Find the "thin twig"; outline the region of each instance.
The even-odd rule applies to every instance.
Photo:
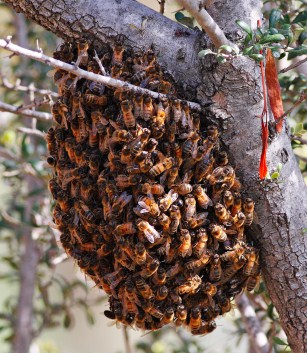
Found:
[[[243,292],[243,294],[235,299],[236,304],[241,314],[244,325],[247,333],[256,353],[269,353],[269,343],[267,338],[265,334],[262,329],[261,324],[258,319],[256,315],[255,311],[250,302],[247,296]]]
[[[52,92],[51,90],[40,89],[36,88],[33,86],[24,86],[20,85],[20,80],[17,80],[15,84],[10,83],[2,74],[0,74],[1,84],[1,86],[7,88],[11,90],[21,91],[25,92],[29,92],[33,91],[35,93],[48,96],[57,97],[58,97],[58,94],[56,92]]]
[[[22,55],[41,62],[45,63],[47,65],[67,71],[72,73],[79,77],[92,81],[98,82],[112,87],[119,88],[123,88],[135,92],[146,94],[154,98],[169,98],[167,94],[162,94],[143,88],[133,85],[124,81],[119,80],[109,77],[92,73],[70,64],[61,61],[37,52],[26,49],[12,43],[10,36],[6,40],[0,39],[0,47],[1,47],[18,55]],[[198,103],[192,102],[187,102],[190,108],[194,110],[200,111],[201,107]]]
[[[214,20],[204,8],[200,6],[199,0],[178,0],[178,3],[182,6],[194,17],[201,27],[207,34],[217,49],[222,45],[229,45],[237,50],[237,46],[226,38],[225,34]]]
[[[305,62],[307,61],[307,58],[304,59],[292,64],[285,68],[281,70],[279,70],[278,74],[283,73],[284,73],[293,69],[299,66]]]
[[[31,110],[25,110],[19,111],[19,107],[16,107],[12,105],[0,101],[0,111],[10,112],[16,114],[21,115],[27,117],[34,118],[43,121],[51,121],[52,119],[52,115],[48,113],[35,111]]]
[[[102,74],[105,76],[107,75],[107,74],[103,65],[102,64],[102,63],[97,54],[96,50],[94,51],[95,55],[94,58],[95,60],[98,64]]]
[[[12,152],[4,147],[0,146],[0,157],[20,163],[21,161],[21,159],[16,155]]]
[[[159,12],[163,15],[165,11],[165,4],[166,0],[158,0],[158,2],[160,6],[160,10]]]
[[[18,107],[17,106],[18,110],[17,113],[21,113],[22,111],[30,109],[33,110],[33,108],[38,107],[42,105],[46,104],[50,102],[50,99],[47,97],[42,98],[44,99],[36,99],[34,98],[32,102],[26,105],[22,105]]]
[[[290,136],[292,140],[296,140],[300,142],[305,145],[307,145],[307,139],[305,139],[295,135],[292,135]]]
[[[18,130],[19,132],[27,134],[27,135],[39,137],[45,139],[45,134],[41,131],[37,129],[26,128],[24,127],[21,127],[17,128],[17,132]]]
[[[125,326],[123,326],[124,343],[125,345],[125,353],[132,353],[132,350],[129,338],[129,333],[128,335],[127,327]]]
[[[276,124],[293,111],[293,109],[299,105],[305,100],[307,99],[307,92],[302,92],[299,99],[283,114],[277,119],[275,120],[275,124]]]

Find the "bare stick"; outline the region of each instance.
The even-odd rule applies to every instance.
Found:
[[[307,92],[302,92],[299,99],[283,114],[277,119],[275,120],[275,124],[276,124],[293,111],[293,109],[299,105],[305,100],[307,99]]]
[[[114,79],[110,77],[99,75],[83,70],[78,67],[74,65],[68,64],[61,61],[37,52],[29,50],[13,44],[10,40],[10,36],[6,40],[0,39],[0,47],[1,47],[18,55],[22,55],[30,58],[44,63],[47,65],[67,71],[72,73],[79,77],[84,78],[88,80],[98,82],[112,87],[119,88],[124,88],[130,90],[134,92],[146,94],[154,98],[169,98],[167,94],[162,94],[145,89],[120,80]],[[201,106],[197,103],[191,102],[187,102],[190,108],[194,110],[201,111]]]
[[[131,347],[128,333],[127,328],[126,326],[123,326],[123,331],[125,347],[125,353],[132,353],[132,349]]]
[[[243,294],[235,299],[236,304],[241,314],[243,322],[251,343],[253,345],[255,353],[269,353],[269,343],[267,338],[265,334],[262,329],[261,324],[258,319],[256,315],[255,311],[250,302],[247,296],[243,292]]]
[[[10,83],[1,73],[0,75],[1,81],[2,79],[1,86],[2,86],[11,90],[21,91],[25,92],[29,92],[33,91],[35,93],[48,96],[58,97],[58,94],[55,92],[50,91],[52,90],[39,89],[32,86],[24,86],[20,85],[20,80],[17,80],[15,84]]]
[[[50,102],[50,99],[47,97],[42,98],[44,99],[36,99],[34,98],[32,102],[30,104],[24,105],[19,106],[17,112],[20,113],[25,110],[31,109],[32,110],[34,109],[32,108],[38,107],[42,105],[46,104]]]
[[[307,61],[307,58],[304,59],[299,61],[293,64],[292,64],[285,68],[279,71],[278,73],[284,73],[293,69],[299,66],[305,62]]]
[[[166,0],[158,0],[158,2],[160,6],[160,12],[163,16],[165,9],[165,4]]]
[[[96,50],[94,51],[95,55],[94,58],[98,64],[102,74],[105,76],[107,75],[107,74],[103,66],[101,61],[98,56]]]
[[[236,45],[227,39],[224,33],[218,25],[205,9],[201,6],[199,0],[178,0],[178,3],[184,7],[197,21],[201,27],[207,34],[213,43],[216,48],[218,48],[223,45],[229,45],[234,48],[237,49]]]
[[[45,134],[41,131],[37,129],[26,128],[24,127],[21,127],[17,128],[17,131],[24,133],[31,136],[35,136],[45,139]]]
[[[6,159],[14,161],[18,163],[21,162],[21,159],[16,155],[9,150],[4,147],[0,146],[0,157],[2,157]]]
[[[42,121],[51,121],[52,119],[52,115],[48,113],[34,111],[32,110],[25,110],[19,111],[19,107],[16,107],[12,105],[8,104],[5,103],[0,101],[0,111],[4,111],[9,112],[16,114],[18,114],[26,117],[35,118]]]

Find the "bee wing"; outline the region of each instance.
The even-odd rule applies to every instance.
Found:
[[[144,201],[139,201],[138,204],[142,209],[140,212],[141,213],[148,213],[150,211],[150,207],[147,205],[146,204]]]
[[[178,194],[176,193],[172,193],[171,197],[172,203],[176,201],[178,197]]]
[[[144,233],[147,239],[150,243],[154,243],[155,238],[153,234],[147,230],[145,230]]]
[[[152,233],[155,239],[158,238],[160,238],[160,235],[153,226],[149,225],[150,232]]]

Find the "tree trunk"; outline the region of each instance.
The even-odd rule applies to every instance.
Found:
[[[271,172],[281,162],[283,166],[280,178],[274,181],[259,181],[258,168],[261,151],[261,126],[259,117],[263,106],[260,72],[256,64],[248,58],[240,57],[226,64],[218,65],[208,56],[201,67],[197,54],[202,44],[200,31],[191,31],[132,0],[77,1],[67,0],[50,1],[46,0],[4,0],[15,9],[65,39],[82,37],[112,42],[120,32],[125,34],[125,44],[142,49],[147,49],[153,44],[161,62],[188,92],[189,99],[194,99],[205,105],[212,103],[205,111],[208,120],[218,124],[223,132],[221,138],[231,157],[244,188],[244,194],[253,198],[256,203],[256,211],[258,218],[250,231],[261,251],[261,262],[264,279],[273,303],[279,312],[282,326],[287,335],[290,346],[295,353],[307,353],[307,319],[306,310],[307,288],[307,237],[304,231],[307,226],[307,191],[291,147],[287,125],[282,134],[275,136],[269,147],[268,154],[269,168]],[[237,18],[255,25],[260,15],[260,1],[256,0],[240,1],[220,0],[207,2],[206,8],[233,40],[241,36],[234,22]],[[145,17],[147,21],[144,27]]]

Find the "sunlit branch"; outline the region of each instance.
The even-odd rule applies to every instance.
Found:
[[[269,353],[269,343],[265,333],[263,331],[261,325],[253,307],[247,296],[244,293],[235,299],[235,301],[239,311],[240,311],[244,326],[256,353]]]
[[[33,92],[42,95],[50,96],[54,97],[58,97],[58,94],[55,92],[50,91],[52,90],[39,89],[35,87],[33,86],[35,85],[24,86],[20,84],[20,80],[17,80],[15,84],[10,83],[4,76],[0,74],[1,84],[1,86],[11,90],[26,92]]]
[[[17,132],[18,130],[19,132],[27,134],[27,135],[39,137],[45,139],[45,134],[41,131],[37,129],[26,128],[24,127],[21,127],[17,128]]]
[[[292,64],[285,68],[279,71],[278,73],[284,73],[293,69],[299,66],[305,62],[307,61],[307,58],[304,59]]]
[[[20,112],[20,108],[0,101],[0,111],[9,112],[14,114],[21,115],[26,117],[33,118],[43,121],[51,121],[52,119],[52,115],[48,113],[35,111],[33,110],[25,109],[27,110],[21,110]]]
[[[119,80],[106,76],[96,74],[83,70],[76,66],[61,61],[45,55],[43,53],[30,50],[26,49],[14,44],[10,40],[10,36],[6,40],[0,39],[0,47],[16,54],[25,56],[37,61],[43,62],[47,65],[67,71],[72,73],[77,76],[88,80],[97,82],[109,86],[116,88],[120,88],[134,92],[146,94],[154,98],[168,98],[167,94],[162,94],[143,88],[133,85],[124,81]],[[191,102],[187,102],[190,108],[194,110],[201,111],[201,106],[197,103]]]
[[[294,108],[301,104],[303,101],[307,99],[307,92],[302,92],[299,99],[283,114],[277,119],[276,119],[275,123],[278,124],[279,120],[280,121],[294,110]]]
[[[227,39],[224,33],[218,25],[205,9],[200,5],[203,3],[198,0],[178,0],[178,3],[182,6],[194,17],[201,27],[207,34],[217,49],[222,45],[229,45],[236,49],[236,45]]]

